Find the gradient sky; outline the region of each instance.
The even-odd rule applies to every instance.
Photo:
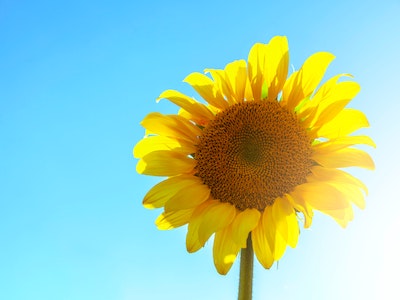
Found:
[[[286,35],[289,40],[291,65],[297,70],[308,56],[317,51],[329,51],[337,56],[326,76],[350,72],[362,86],[361,92],[348,106],[363,110],[369,118],[372,128],[363,131],[374,138],[379,148],[368,150],[375,159],[377,170],[373,172],[356,169],[350,171],[365,182],[370,190],[365,211],[355,210],[355,220],[344,230],[327,216],[316,213],[311,229],[302,231],[297,249],[288,249],[281,261],[268,270],[255,263],[254,299],[400,299],[398,284],[400,265],[399,177],[398,132],[400,128],[399,102],[400,0],[368,1],[210,1],[33,1],[1,0],[0,7],[0,300],[33,300],[236,299],[239,265],[237,260],[227,276],[218,275],[213,265],[211,241],[196,254],[188,254],[185,249],[186,227],[166,232],[155,229],[154,220],[160,212],[143,209],[141,202],[145,193],[160,178],[140,176],[134,171],[136,162],[131,153],[134,144],[145,135],[138,122],[149,112],[175,113],[178,109],[166,101],[156,104],[155,100],[164,89],[176,89],[193,96],[198,96],[182,81],[189,73],[207,68],[222,68],[231,60],[247,58],[248,51],[255,42],[267,42],[275,35]]]

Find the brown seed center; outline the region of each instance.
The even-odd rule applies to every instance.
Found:
[[[281,107],[277,101],[250,101],[237,104],[217,114],[215,118],[204,129],[195,154],[197,174],[210,189],[214,199],[231,203],[239,209],[254,208],[263,211],[265,207],[273,204],[276,198],[292,191],[295,186],[304,183],[312,165],[311,154],[311,141],[307,134],[306,130],[302,127],[294,114]]]

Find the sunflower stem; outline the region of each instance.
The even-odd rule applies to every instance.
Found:
[[[253,271],[253,263],[254,255],[253,251],[251,237],[250,233],[247,239],[247,244],[246,248],[242,248],[240,256],[240,274],[239,285],[238,300],[252,300],[252,293]]]

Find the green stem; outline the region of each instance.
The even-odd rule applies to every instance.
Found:
[[[239,289],[238,300],[252,300],[252,292],[253,270],[253,261],[254,257],[251,238],[251,234],[249,234],[247,241],[247,247],[242,249],[241,248],[240,263],[240,270]]]

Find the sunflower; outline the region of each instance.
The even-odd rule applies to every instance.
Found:
[[[327,68],[335,56],[327,52],[318,52],[309,57],[300,69],[287,77],[289,61],[288,43],[286,37],[276,36],[267,44],[256,43],[250,50],[247,61],[238,60],[228,64],[224,70],[214,69],[205,69],[207,75],[195,72],[183,79],[206,101],[202,103],[175,90],[168,90],[162,93],[157,100],[167,99],[181,108],[177,115],[166,115],[155,112],[148,114],[140,124],[146,129],[146,136],[134,147],[134,156],[139,159],[136,171],[141,174],[168,177],[147,191],[142,204],[149,209],[164,208],[155,225],[163,231],[189,224],[186,239],[187,252],[194,252],[203,247],[210,237],[214,236],[213,251],[214,265],[220,274],[227,274],[241,249],[245,248],[249,236],[256,256],[263,267],[269,268],[282,257],[287,246],[296,247],[299,235],[299,221],[307,228],[311,225],[314,209],[327,214],[344,227],[353,217],[353,204],[362,209],[365,205],[364,195],[368,191],[364,183],[341,169],[347,167],[374,168],[374,163],[367,153],[352,146],[359,144],[376,146],[369,136],[351,134],[361,128],[369,126],[367,119],[361,111],[345,107],[361,89],[356,82],[342,79],[350,78],[350,74],[339,74],[320,84]]]

